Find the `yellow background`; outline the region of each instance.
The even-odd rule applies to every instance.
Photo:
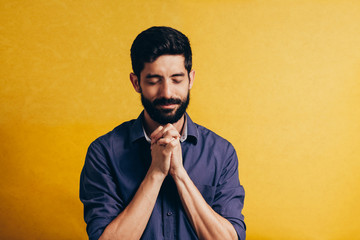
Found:
[[[131,70],[129,51],[132,41],[140,31],[154,25],[167,25],[177,28],[189,36],[193,49],[196,77],[189,112],[193,120],[211,129],[232,142],[237,151],[240,164],[240,179],[246,190],[244,213],[248,230],[246,239],[360,239],[360,188],[360,1],[287,1],[283,0],[257,1],[246,0],[240,1],[132,1],[48,0],[20,1],[0,0],[0,57],[0,235],[2,239],[87,239],[82,214],[82,205],[78,199],[79,177],[88,145],[96,138],[124,121],[136,118],[142,109],[139,96],[133,90],[128,77]]]

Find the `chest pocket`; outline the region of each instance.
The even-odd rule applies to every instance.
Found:
[[[196,186],[200,192],[207,203],[208,203],[211,207],[214,200],[215,195],[216,187],[210,185],[206,185],[196,184]]]

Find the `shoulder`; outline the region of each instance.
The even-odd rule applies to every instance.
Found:
[[[235,150],[232,144],[226,139],[219,135],[213,131],[199,124],[195,123],[194,124],[198,132],[198,142],[201,144],[205,145],[210,146],[217,150],[221,149],[224,152],[235,152]]]
[[[93,147],[97,148],[102,147],[100,148],[107,149],[112,148],[114,144],[117,145],[121,144],[119,145],[125,144],[130,141],[129,140],[132,126],[135,121],[133,118],[133,120],[127,121],[117,126],[112,130],[105,134],[97,138],[90,144],[89,148]]]

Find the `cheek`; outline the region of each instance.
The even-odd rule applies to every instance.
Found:
[[[157,94],[157,92],[156,88],[142,88],[142,93],[144,96],[145,97],[151,100],[154,100],[152,99],[156,98]]]
[[[181,97],[184,98],[188,95],[190,89],[189,88],[189,84],[186,84],[186,86],[184,86],[181,88],[181,92],[178,93],[181,94]]]

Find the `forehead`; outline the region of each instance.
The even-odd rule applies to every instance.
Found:
[[[182,55],[161,55],[154,61],[150,63],[148,62],[144,64],[144,68],[141,73],[142,74],[150,74],[148,73],[157,74],[173,74],[174,72],[181,73],[186,73],[185,64],[185,57]]]

